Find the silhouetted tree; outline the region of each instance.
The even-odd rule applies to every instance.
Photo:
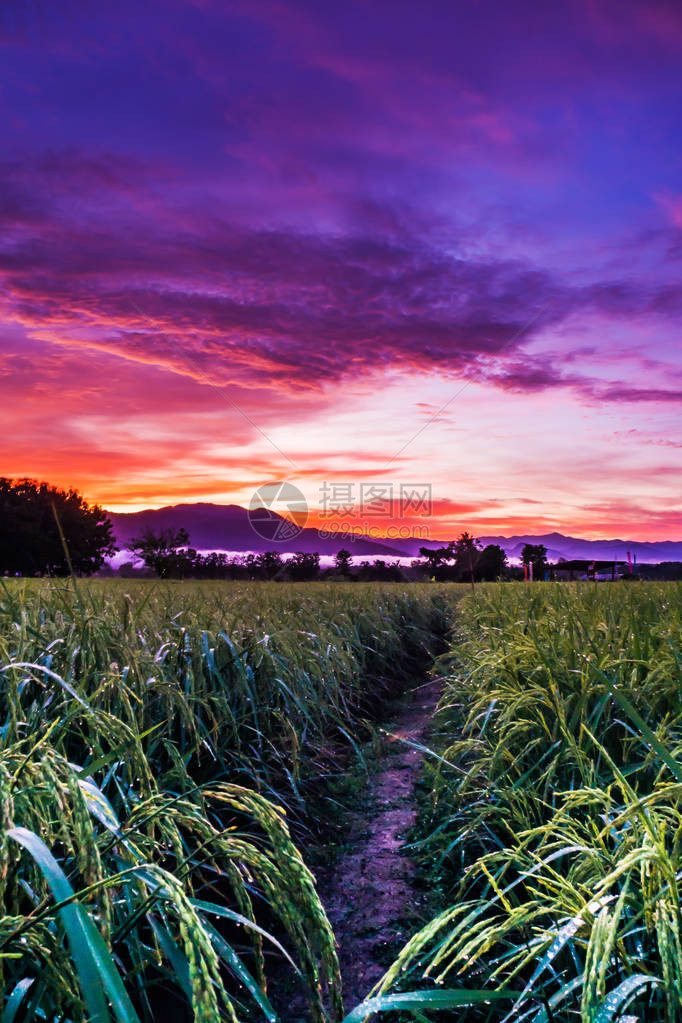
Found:
[[[101,568],[105,559],[116,552],[111,522],[100,506],[88,504],[75,489],[64,490],[30,479],[14,480],[2,477],[0,481],[0,573],[34,575],[38,574],[67,575],[71,569],[78,574],[90,575]]]
[[[150,529],[144,532],[141,537],[130,540],[130,549],[143,560],[146,566],[162,578],[182,578],[193,574],[198,553],[189,547],[189,534],[183,527],[175,531],[168,529],[156,533]]]
[[[521,556],[521,560],[524,565],[533,565],[533,575],[535,579],[542,579],[547,565],[547,548],[541,544],[525,544],[522,550]]]
[[[377,558],[371,564],[367,561],[361,563],[358,575],[361,580],[370,581],[404,581],[405,577],[403,572],[398,564],[389,564],[383,559]]]
[[[480,553],[479,541],[466,531],[457,538],[454,544],[454,552],[457,566],[459,573],[463,576],[468,574],[473,590],[474,586],[474,569]]]
[[[335,569],[341,574],[346,576],[350,575],[351,561],[352,555],[347,549],[340,549],[335,556]]]
[[[203,556],[197,555],[195,561],[194,574],[201,578],[217,579],[218,578],[229,578],[236,574],[241,568],[228,558],[224,552],[213,551]]]
[[[486,581],[494,581],[500,578],[506,568],[507,556],[503,548],[497,545],[489,544],[479,553],[475,568],[475,575],[477,580]]]
[[[256,571],[261,578],[268,580],[273,579],[281,574],[285,566],[281,554],[277,551],[266,551],[256,555],[255,560]]]
[[[438,548],[419,547],[419,553],[426,563],[427,569],[431,575],[436,576],[439,569],[446,561],[452,557],[452,547],[450,545]]]
[[[296,552],[293,556],[287,563],[287,573],[292,580],[297,581],[308,581],[316,579],[319,575],[320,569],[320,555],[316,553]]]

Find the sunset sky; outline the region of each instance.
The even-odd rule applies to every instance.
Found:
[[[682,3],[656,0],[441,0],[308,0],[126,0],[113,4],[17,0],[0,13],[2,135],[0,167],[0,475],[36,477],[76,488],[113,511],[191,501],[248,504],[255,487],[269,480],[291,480],[303,490],[317,521],[323,484],[432,485],[432,536],[559,531],[591,537],[682,540]]]

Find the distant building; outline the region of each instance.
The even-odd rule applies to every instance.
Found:
[[[626,562],[595,561],[576,559],[570,560],[560,559],[556,565],[550,566],[550,578],[557,580],[585,580],[612,581],[631,574]]]

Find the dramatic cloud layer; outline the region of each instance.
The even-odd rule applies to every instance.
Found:
[[[461,2],[325,4],[288,0],[249,4],[169,0],[105,9],[71,0],[57,10],[29,4],[0,15],[4,119],[0,158],[0,427],[8,441],[1,471],[72,483],[113,508],[198,499],[245,501],[262,480],[286,476],[299,482],[316,509],[324,481],[392,480],[431,483],[436,499],[430,527],[443,536],[464,525],[479,531],[547,527],[664,538],[682,536],[680,471],[682,190],[679,114],[682,97],[682,11],[675,2]]]

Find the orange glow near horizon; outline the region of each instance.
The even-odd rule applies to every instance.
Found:
[[[161,367],[140,368],[123,359],[81,351],[61,355],[58,373],[73,373],[73,391],[63,384],[60,429],[49,445],[39,443],[47,428],[39,395],[3,409],[24,422],[21,439],[5,462],[7,475],[36,477],[64,487],[74,486],[89,500],[117,512],[195,502],[248,506],[256,487],[275,479],[288,479],[301,489],[310,507],[309,524],[321,528],[342,518],[353,531],[386,536],[397,530],[417,530],[416,537],[447,541],[465,528],[477,536],[558,532],[590,538],[681,539],[677,464],[680,452],[659,443],[648,407],[642,430],[633,428],[632,410],[589,404],[569,389],[523,396],[478,383],[467,384],[428,374],[387,372],[340,395],[321,392],[304,404],[304,422],[299,422],[301,406],[287,398],[261,406],[261,394],[208,387]],[[429,486],[433,503],[429,515],[401,515],[398,497],[402,486]],[[361,489],[375,484],[394,489],[394,514],[362,513]],[[333,489],[350,493],[352,508],[345,516],[330,515],[322,494]],[[90,394],[80,390],[75,362],[88,363]],[[655,410],[662,431],[673,426],[665,407]],[[625,432],[630,440],[625,451],[618,438]]]
[[[252,5],[121,0],[83,13],[43,3],[34,13],[40,31],[23,32],[16,18],[3,25],[4,158],[0,162],[0,472],[73,488],[113,512],[200,501],[247,506],[255,489],[268,480],[291,480],[305,493],[313,523],[324,524],[323,485],[430,485],[434,509],[427,522],[404,522],[396,512],[367,520],[367,529],[424,525],[437,540],[467,529],[476,535],[559,532],[593,538],[682,539],[682,348],[680,344],[682,223],[678,95],[682,78],[682,6],[657,0],[583,0],[543,7],[542,18],[530,5],[406,4],[389,13],[383,4],[329,5],[300,0]]]

